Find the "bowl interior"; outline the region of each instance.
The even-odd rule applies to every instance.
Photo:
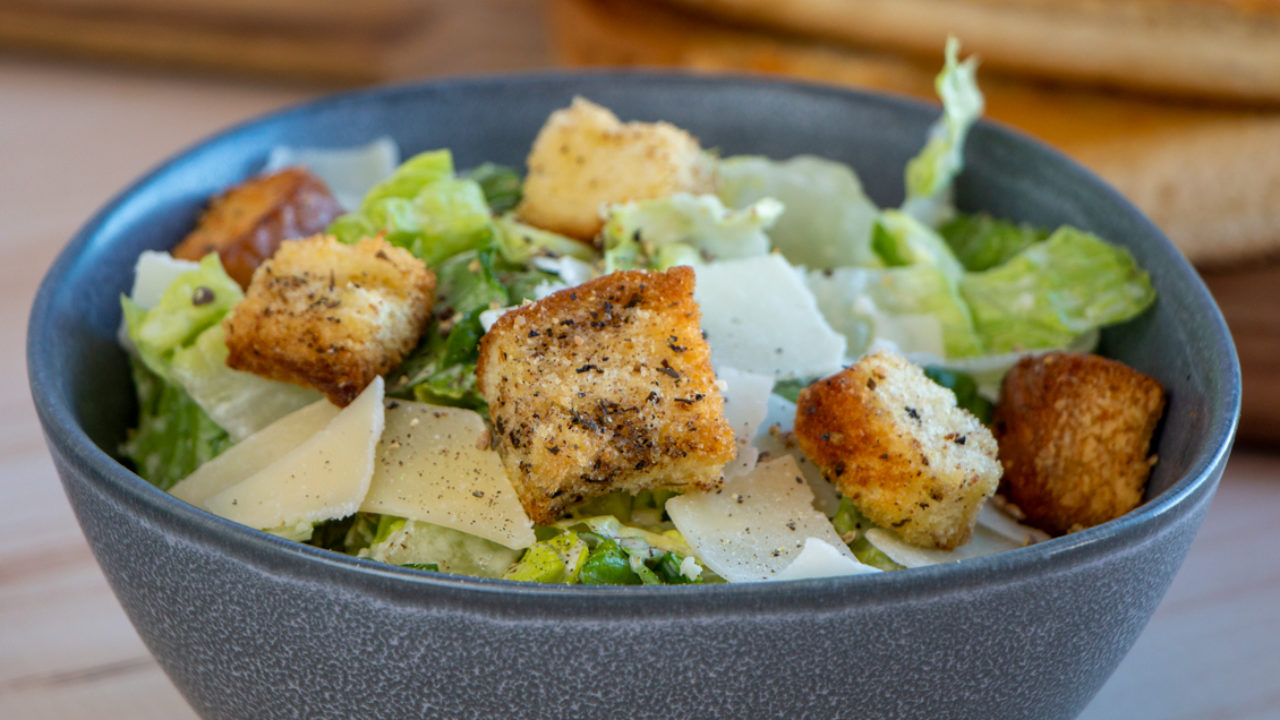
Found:
[[[921,145],[938,109],[906,100],[790,83],[638,73],[517,76],[390,88],[340,95],[252,121],[211,138],[165,164],[120,195],[89,222],[59,258],[42,286],[32,315],[28,350],[33,393],[46,425],[89,453],[113,455],[135,410],[125,357],[115,342],[120,318],[119,296],[131,287],[133,261],[143,249],[167,249],[185,234],[210,196],[256,172],[274,145],[345,146],[387,135],[398,141],[405,155],[441,147],[452,149],[458,168],[489,161],[520,166],[545,116],[579,94],[611,108],[623,119],[666,120],[689,130],[724,155],[750,153],[780,158],[808,152],[852,164],[873,199],[886,207],[901,202],[903,167]],[[1170,402],[1155,448],[1160,458],[1150,481],[1148,501],[1199,481],[1229,446],[1239,405],[1239,373],[1231,340],[1213,301],[1179,253],[1136,210],[1088,172],[1045,147],[988,123],[971,133],[957,193],[959,207],[1049,226],[1070,223],[1127,246],[1150,274],[1159,294],[1155,307],[1139,319],[1104,332],[1100,351],[1156,377],[1168,388]]]

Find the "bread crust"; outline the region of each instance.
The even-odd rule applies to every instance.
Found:
[[[723,466],[736,455],[733,432],[723,415],[723,400],[715,381],[708,347],[700,332],[700,311],[693,299],[694,273],[685,266],[662,272],[626,271],[604,276],[504,314],[482,338],[477,369],[478,387],[488,403],[497,443],[510,477],[529,516],[538,524],[552,523],[567,506],[581,499],[620,490],[632,493],[650,489],[710,490],[720,486]]]
[[[795,0],[783,3],[767,0],[659,0],[697,13],[862,46],[936,56],[943,37],[953,35],[962,39],[967,50],[977,53],[988,66],[1020,73],[1186,95],[1280,103],[1280,3],[1275,0],[1116,0],[1064,3],[1057,0],[862,0],[856,4],[835,0]]]
[[[930,381],[917,366],[894,354],[881,352],[864,357],[857,364],[805,388],[798,397],[794,434],[802,451],[873,523],[894,531],[912,545],[950,550],[968,541],[982,503],[995,492],[1000,475],[995,438],[974,416],[956,407],[954,394]]]
[[[392,370],[417,343],[427,323],[434,298],[435,276],[420,259],[378,237],[362,239],[357,245],[344,245],[330,235],[283,242],[275,255],[256,270],[245,297],[224,321],[228,350],[227,366],[269,378],[315,388],[340,407],[349,404],[373,378]]]
[[[1141,503],[1149,473],[1157,458],[1147,452],[1164,409],[1166,392],[1158,381],[1118,361],[1087,354],[1056,352],[1022,359],[1005,376],[1000,400],[992,416],[1004,471],[1001,492],[1022,509],[1030,523],[1054,534],[1090,527],[1123,515]]]
[[[283,240],[306,237],[321,232],[343,211],[323,181],[303,168],[291,167],[269,174],[254,177],[214,197],[198,219],[197,225],[171,253],[177,258],[198,261],[210,252],[218,251],[224,270],[243,288],[247,288],[257,267],[274,253]]]

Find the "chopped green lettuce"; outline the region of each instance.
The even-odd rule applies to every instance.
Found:
[[[881,269],[847,268],[807,273],[807,282],[823,315],[835,330],[846,337],[849,357],[857,357],[869,350],[875,342],[890,343],[902,353],[927,353],[940,357],[963,357],[981,354],[982,347],[967,306],[954,285],[938,267],[926,263]]]
[[[505,579],[528,582],[573,584],[579,582],[581,572],[590,554],[590,546],[573,531],[562,531],[546,539],[540,540],[526,550],[517,562],[511,566],[502,577]]]
[[[958,284],[964,272],[964,268],[945,241],[939,234],[910,215],[899,210],[885,210],[877,220],[873,230],[872,246],[885,265],[891,267],[914,265],[927,265],[936,267],[953,286]]]
[[[211,253],[201,260],[197,269],[179,274],[169,285],[153,308],[145,308],[122,296],[123,311],[130,339],[138,355],[151,371],[167,379],[172,379],[171,365],[174,353],[183,348],[192,346],[204,331],[220,323],[227,313],[243,296],[241,289],[225,272],[216,253]]]
[[[190,397],[181,387],[164,379],[152,371],[139,358],[131,357],[132,374],[139,407],[137,427],[128,432],[126,440],[120,447],[120,454],[130,460],[141,477],[165,492],[201,465],[219,454],[231,445],[231,438]]]
[[[819,269],[847,266],[877,266],[881,264],[870,245],[872,224],[879,210],[867,196],[853,170],[843,163],[812,156],[799,156],[783,161],[754,156],[737,156],[723,159],[719,165],[719,196],[727,206],[740,209],[766,198],[776,199],[785,209],[768,235],[773,246],[793,264]]]
[[[420,154],[405,162],[388,178],[371,189],[362,202],[358,211],[345,214],[334,221],[328,230],[342,242],[351,243],[381,232],[388,242],[408,250],[432,267],[455,254],[484,245],[494,234],[491,214],[483,188],[477,180],[454,178],[451,154],[445,149]]]
[[[264,378],[257,375],[232,369],[225,364],[228,354],[223,326],[219,323],[201,333],[192,345],[177,350],[173,355],[171,367],[172,376],[212,418],[238,442],[294,411],[321,399],[323,395],[316,390]]]
[[[1063,227],[1054,232],[1046,241],[1029,246],[1002,265],[980,273],[969,273],[961,283],[961,291],[973,314],[974,323],[988,353],[998,354],[1026,350],[1064,347],[1088,331],[1135,317],[1154,301],[1155,293],[1147,273],[1140,268],[1127,250],[1078,229]]]
[[[702,582],[710,578],[680,534],[666,522],[660,528],[647,529],[623,523],[611,514],[568,518],[552,526],[538,528],[539,541],[527,549],[519,561],[504,575],[505,579],[548,583],[589,584],[680,584]],[[647,492],[625,503],[628,513],[661,504],[666,499]],[[594,509],[617,505],[621,494],[615,494],[592,502]]]
[[[935,88],[943,104],[944,114],[931,129],[928,141],[920,153],[909,161],[905,174],[906,199],[902,209],[931,227],[935,227],[952,213],[950,196],[953,179],[962,171],[964,143],[969,130],[983,112],[984,98],[976,83],[977,59],[971,56],[963,62],[958,61],[959,42],[952,36],[946,43],[945,64],[935,81]]]
[[[942,225],[938,231],[967,271],[981,272],[1003,264],[1031,245],[1047,239],[1050,233],[1046,230],[995,218],[985,213],[966,214],[960,213]]]
[[[388,198],[414,199],[428,185],[445,178],[453,178],[454,168],[451,151],[443,149],[420,153],[401,164],[391,176],[374,186],[364,197],[360,209],[363,214],[370,215],[374,206]]]
[[[464,178],[476,181],[481,188],[488,205],[494,213],[504,213],[515,208],[522,198],[522,178],[516,170],[509,167],[486,162],[467,172]]]
[[[486,404],[476,388],[475,364],[478,358],[478,343],[485,331],[480,318],[487,311],[532,298],[538,285],[556,279],[553,275],[502,261],[496,243],[492,242],[482,249],[465,251],[443,261],[437,268],[437,286],[436,311],[419,344],[389,376],[389,395],[435,404],[463,407],[484,412]]]
[[[968,374],[934,365],[924,367],[925,375],[942,387],[946,387],[952,391],[956,399],[957,406],[969,412],[979,419],[983,424],[990,424],[993,403],[980,393],[976,380]]]
[[[623,269],[649,268],[663,270],[676,265],[698,265],[711,260],[744,258],[768,254],[770,247],[767,231],[783,212],[782,204],[771,198],[762,198],[736,210],[726,208],[716,196],[679,193],[668,197],[645,201],[612,205],[606,209],[606,222],[603,230],[605,273]]]
[[[592,245],[523,223],[508,214],[495,218],[497,237],[502,255],[505,260],[512,263],[527,263],[538,257],[571,257],[587,262],[595,262],[598,258],[598,254]]]
[[[359,556],[397,565],[411,565],[434,564],[442,572],[494,578],[502,576],[515,561],[520,552],[479,537],[430,523],[382,516],[374,540],[370,546],[357,552]]]
[[[238,441],[297,409],[309,404],[322,397],[317,391],[263,378],[227,367],[226,360],[228,353],[221,321],[243,295],[237,284],[226,275],[216,253],[209,253],[194,270],[177,275],[152,308],[147,309],[128,298],[121,298],[129,339],[138,355],[150,370],[168,382],[176,383],[216,423]]]
[[[883,571],[898,570],[904,568],[870,543],[865,536],[866,530],[877,527],[867,519],[848,498],[841,497],[836,513],[832,518],[832,524],[858,560],[863,563]]]

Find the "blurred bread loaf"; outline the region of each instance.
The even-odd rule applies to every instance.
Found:
[[[1191,97],[1280,103],[1280,0],[1270,0],[914,0],[645,0],[645,4],[669,4],[721,18],[874,48],[906,51],[931,58],[947,34],[962,38],[968,50],[979,54],[989,66],[1049,78],[1152,90]]]

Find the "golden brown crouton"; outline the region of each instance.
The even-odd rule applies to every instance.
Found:
[[[603,204],[659,198],[678,192],[701,193],[714,191],[712,168],[695,137],[667,123],[620,122],[611,111],[581,98],[575,98],[570,108],[554,111],[538,134],[527,160],[528,172],[523,185],[523,198],[516,212],[520,218],[530,224],[581,239],[591,239],[603,226],[600,209]]]
[[[216,250],[227,273],[243,288],[247,288],[256,267],[273,254],[283,240],[306,237],[323,230],[343,211],[323,181],[303,168],[287,168],[278,172],[253,178],[230,189],[213,199],[198,220],[197,226],[171,253],[177,258],[197,261]]]
[[[370,381],[394,368],[416,344],[427,323],[434,297],[435,276],[420,260],[379,238],[365,238],[356,245],[344,245],[329,235],[283,242],[275,255],[258,268],[245,296],[225,321],[230,367],[266,377],[320,389],[334,403],[343,407],[352,401]]]
[[[1158,381],[1114,360],[1094,355],[1056,352],[1022,359],[1006,374],[993,418],[1004,474],[1001,491],[1025,513],[1030,523],[1054,534],[1089,527],[1118,517],[1140,504],[1155,456],[1148,456],[1150,441],[1164,409],[1164,389]]]
[[[807,387],[798,398],[794,432],[804,454],[823,470],[823,474],[875,524],[895,530],[907,543],[950,550],[968,541],[982,503],[996,491],[1000,474],[995,440],[985,426],[968,412],[956,407],[955,394],[927,379],[922,370],[896,354],[881,352],[863,358],[858,364]]]
[[[482,339],[477,370],[478,387],[486,399],[506,468],[524,507],[535,523],[549,524],[572,502],[617,490],[633,492],[661,488],[709,490],[719,486],[723,466],[735,456],[734,434],[723,415],[723,400],[717,388],[707,345],[700,332],[700,312],[693,299],[694,273],[685,266],[662,273],[635,271],[613,273],[503,314]]]

